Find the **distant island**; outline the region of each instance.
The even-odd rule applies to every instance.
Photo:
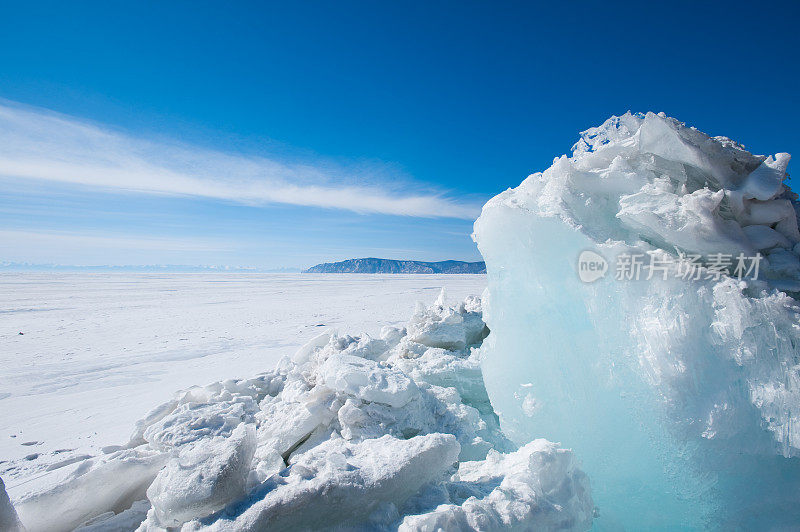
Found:
[[[303,271],[303,273],[381,273],[404,274],[486,274],[485,262],[466,262],[453,260],[436,262],[428,262],[404,260],[397,260],[374,258],[360,258],[331,263],[322,263]]]

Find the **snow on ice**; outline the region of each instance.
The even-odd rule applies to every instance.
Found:
[[[214,381],[245,378],[272,368],[278,360],[326,330],[359,331],[377,337],[383,327],[404,325],[417,300],[434,301],[442,286],[457,300],[484,291],[486,280],[484,275],[357,275],[216,273],[212,274],[112,273],[0,273],[0,335],[4,342],[0,354],[0,474],[12,499],[50,478],[47,474],[127,440],[133,424],[148,410],[169,400],[176,390]]]
[[[584,132],[570,156],[556,158],[551,167],[489,201],[475,225],[475,238],[485,259],[489,284],[484,318],[492,332],[483,344],[486,388],[506,434],[518,444],[542,436],[574,450],[591,481],[601,529],[766,529],[796,527],[800,521],[800,309],[794,297],[800,289],[800,249],[795,196],[784,183],[789,155],[755,156],[729,138],[708,136],[662,114],[627,114]],[[650,267],[663,266],[656,275],[616,276],[614,264],[631,255],[645,256]],[[581,281],[576,270],[580,255],[587,252],[608,262],[608,273],[597,267]],[[736,275],[731,264],[739,256],[763,256],[760,274]],[[679,275],[688,255],[695,255],[698,275]]]
[[[30,492],[15,500],[16,514],[9,504],[0,507],[4,521],[12,522],[17,515],[29,532],[44,530],[166,530],[266,530],[341,528],[372,530],[409,530],[522,528],[584,530],[591,525],[593,506],[587,479],[571,452],[542,439],[517,447],[503,435],[483,385],[478,347],[488,332],[481,316],[481,301],[473,296],[457,306],[446,306],[443,292],[433,307],[419,306],[406,328],[384,327],[379,337],[321,334],[281,361],[274,370],[246,380],[229,380],[181,392],[137,422],[129,443],[105,455],[80,462],[56,485]]]

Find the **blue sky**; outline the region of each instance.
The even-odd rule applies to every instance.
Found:
[[[569,150],[579,132],[625,111],[663,111],[711,134],[731,136],[756,153],[798,152],[798,3],[669,3],[405,2],[158,2],[0,3],[0,261],[75,264],[194,264],[300,268],[322,261],[367,256],[428,260],[480,258],[468,234],[482,203]]]

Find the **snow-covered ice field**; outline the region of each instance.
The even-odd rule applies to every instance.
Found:
[[[246,378],[273,368],[280,357],[292,354],[298,347],[327,328],[351,334],[365,332],[376,336],[383,325],[404,325],[418,300],[430,304],[444,286],[451,301],[482,293],[486,283],[484,275],[166,274],[35,274],[0,273],[0,471],[11,496],[31,487],[40,475],[87,455],[98,455],[103,447],[126,443],[135,421],[155,406],[171,398],[176,390],[230,378]]]

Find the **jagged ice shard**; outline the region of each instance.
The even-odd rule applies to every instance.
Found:
[[[790,155],[758,156],[728,138],[708,136],[663,114],[627,114],[584,132],[571,154],[554,159],[553,165],[486,203],[473,234],[486,261],[489,287],[483,316],[492,332],[482,346],[485,385],[505,433],[519,444],[541,436],[573,450],[590,480],[597,512],[596,529],[772,529],[800,524],[800,380],[800,308],[793,297],[800,289],[800,253],[796,197],[783,182]],[[585,251],[595,252],[596,275],[579,277],[578,257]],[[752,259],[739,271],[737,259]]]

